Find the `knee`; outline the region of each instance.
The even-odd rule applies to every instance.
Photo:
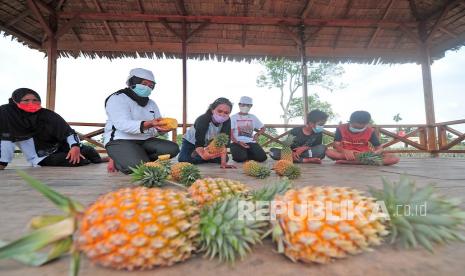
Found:
[[[172,158],[176,156],[180,153],[179,145],[173,142],[169,141],[167,142],[164,148],[164,154],[169,154],[170,156],[170,158]]]
[[[256,155],[255,157],[255,161],[259,162],[263,162],[267,160],[267,156],[265,152],[264,151],[261,153]]]
[[[232,154],[232,159],[236,162],[243,162],[247,161],[247,155],[245,154]]]
[[[386,156],[384,161],[384,165],[392,165],[397,164],[400,160],[400,158],[396,156],[392,155],[387,155],[389,156]]]

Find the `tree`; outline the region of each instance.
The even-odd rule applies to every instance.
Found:
[[[265,87],[269,89],[278,88],[280,92],[280,104],[282,111],[282,117],[285,124],[289,124],[289,120],[299,112],[296,108],[291,109],[291,105],[295,107],[299,103],[295,101],[297,91],[303,86],[301,64],[293,61],[281,58],[282,59],[266,60],[260,61],[265,70],[261,72],[256,81],[258,87]],[[330,91],[343,87],[343,85],[334,83],[334,79],[341,76],[344,72],[343,67],[332,63],[308,63],[307,86],[318,86]],[[314,93],[309,96],[310,100],[317,95]],[[312,108],[319,108],[319,107],[312,104]],[[302,102],[302,97],[299,98]]]
[[[318,109],[325,112],[329,115],[328,119],[332,119],[336,118],[336,113],[332,109],[331,104],[325,101],[321,101],[317,94],[314,94],[307,97],[309,110]],[[301,117],[300,118],[304,117],[303,97],[298,97],[300,98],[295,98],[290,101],[289,114],[289,119]]]

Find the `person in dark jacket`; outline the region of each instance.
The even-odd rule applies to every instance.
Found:
[[[89,146],[81,145],[79,137],[76,133],[66,122],[62,117],[53,111],[41,107],[41,99],[38,93],[28,88],[19,88],[13,92],[8,104],[0,106],[0,169],[5,168],[13,159],[15,147],[19,147],[28,161],[33,166],[79,166],[86,165],[90,163],[101,163],[102,159],[95,149]]]
[[[211,140],[221,133],[225,133],[229,138],[231,134],[231,125],[230,116],[232,108],[232,104],[227,98],[218,98],[211,104],[205,114],[198,117],[195,121],[194,125],[187,130],[182,140],[181,151],[178,157],[178,162],[187,162],[195,164],[206,163],[220,163],[221,168],[236,168],[232,165],[227,165],[227,152],[225,151],[219,154],[211,154],[205,150]]]

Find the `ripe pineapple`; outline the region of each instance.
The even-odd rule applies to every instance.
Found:
[[[248,192],[248,189],[246,185],[238,181],[228,179],[218,178],[206,178],[202,179],[198,179],[188,188],[188,192],[193,200],[202,206],[209,205],[215,202],[228,198],[235,196],[239,196],[244,194]]]
[[[399,182],[391,182],[383,178],[383,189],[371,189],[371,194],[378,200],[382,200],[385,204],[391,220],[386,222],[391,233],[391,243],[397,243],[406,248],[412,247],[415,248],[418,244],[432,252],[434,243],[440,244],[457,241],[465,242],[465,238],[460,233],[465,223],[465,212],[460,209],[460,200],[443,196],[437,194],[435,188],[431,185],[421,188],[415,187],[415,182],[402,175]]]
[[[229,142],[230,138],[227,134],[223,133],[220,133],[211,141],[207,147],[207,151],[211,154],[217,154],[221,153]]]
[[[161,163],[168,161],[164,161],[160,162],[156,161],[152,162],[142,163],[134,168],[130,168],[132,171],[131,175],[133,182],[138,182],[142,186],[150,188],[155,187],[160,187],[164,186],[166,180],[170,172],[169,168],[168,163]]]
[[[365,197],[358,191],[350,188],[326,186],[322,187],[305,187],[297,190],[292,188],[282,196],[276,196],[276,200],[283,203],[286,209],[282,212],[276,212],[276,220],[272,220],[273,228],[273,239],[278,245],[278,251],[284,254],[293,261],[327,263],[334,258],[342,258],[350,254],[356,254],[369,249],[373,245],[378,245],[382,242],[381,237],[388,234],[380,217],[369,221],[371,212],[375,204],[372,198]],[[353,202],[353,207],[362,204],[365,208],[361,211],[366,219],[362,219],[358,215],[354,215],[353,220],[344,218],[342,210],[348,200]],[[328,201],[332,206],[332,215],[341,216],[340,220],[332,219],[325,216]],[[319,210],[311,206],[306,207],[313,202],[318,202],[322,203]]]
[[[372,152],[362,152],[360,153],[356,153],[355,156],[356,160],[362,164],[367,165],[381,166],[384,164],[383,161],[383,155],[381,154],[376,154]]]
[[[186,162],[180,162],[171,166],[171,175],[172,179],[179,182],[184,185],[189,186],[194,182],[201,177],[199,170],[196,166],[190,163]]]
[[[178,127],[178,123],[176,119],[172,118],[161,118],[160,122],[165,124],[161,130],[165,130],[167,131],[175,129]]]
[[[301,173],[301,171],[299,167],[295,165],[291,162],[286,160],[280,160],[275,163],[273,168],[278,175],[287,177],[290,179],[295,179],[299,177]]]
[[[290,162],[293,162],[293,158],[292,154],[293,152],[291,148],[291,146],[296,136],[290,135],[289,134],[283,142],[282,140],[283,146],[281,150],[281,160],[286,160]]]
[[[255,161],[251,161],[244,162],[243,169],[245,173],[246,174],[260,179],[264,179],[270,175],[270,169],[267,167],[262,165]]]

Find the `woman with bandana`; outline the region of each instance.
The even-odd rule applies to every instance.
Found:
[[[161,135],[168,131],[160,121],[162,116],[156,103],[149,98],[156,84],[153,73],[148,70],[140,68],[136,68],[131,70],[126,82],[127,87],[112,94],[105,100],[105,107],[108,119],[105,126],[104,141],[108,154],[112,160],[109,165],[109,171],[118,170],[126,174],[131,172],[131,167],[135,167],[142,162],[154,161],[161,155],[169,154],[171,158],[175,157],[179,152],[179,148],[176,143],[155,137]]]
[[[12,160],[14,155],[15,147],[18,146],[28,161],[33,166],[80,166],[92,163],[101,163],[102,159],[94,148],[80,144],[80,140],[76,133],[66,122],[62,117],[53,111],[41,107],[41,99],[38,93],[28,88],[19,88],[13,92],[8,104],[0,106],[0,169],[4,169]]]
[[[218,98],[210,105],[207,111],[196,119],[194,125],[187,130],[182,141],[181,151],[178,158],[178,162],[187,162],[195,164],[206,163],[219,163],[222,168],[236,168],[233,166],[227,164],[227,152],[223,152],[219,154],[211,154],[205,149],[209,142],[220,133],[226,133],[230,138],[231,128],[231,123],[230,116],[232,108],[232,104],[227,98]]]

